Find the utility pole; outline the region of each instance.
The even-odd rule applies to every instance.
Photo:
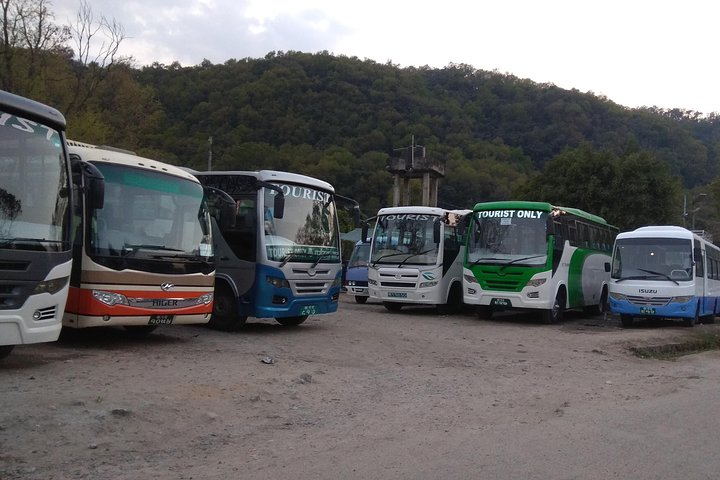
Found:
[[[213,139],[211,135],[208,139],[209,148],[208,153],[208,164],[207,169],[208,171],[212,171],[212,147]]]

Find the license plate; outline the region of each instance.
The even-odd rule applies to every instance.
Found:
[[[652,315],[656,313],[656,309],[652,307],[641,307],[640,310],[640,314],[645,314]]]
[[[303,306],[300,310],[300,315],[315,315],[319,313],[317,305],[305,305],[307,306]]]
[[[172,324],[174,317],[173,315],[152,315],[149,320],[148,325],[168,325]]]
[[[511,307],[511,302],[509,299],[499,298],[492,298],[490,304],[491,306],[510,307]]]
[[[407,293],[405,292],[388,292],[387,296],[391,298],[407,298]]]

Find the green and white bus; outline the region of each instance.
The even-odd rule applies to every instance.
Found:
[[[606,310],[609,277],[604,264],[610,261],[613,243],[618,230],[600,217],[575,208],[561,207],[542,202],[502,201],[475,204],[469,228],[463,278],[464,303],[477,306],[480,318],[490,318],[494,311],[512,309],[526,309],[541,310],[544,323],[554,323],[560,320],[566,309],[582,308],[602,312]]]

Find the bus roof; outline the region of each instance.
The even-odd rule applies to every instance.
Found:
[[[551,212],[556,210],[562,212],[566,212],[596,223],[601,224],[609,225],[604,218],[576,208],[556,206],[546,202],[522,201],[497,201],[489,202],[477,203],[473,210],[474,212],[490,210],[515,210],[524,209]]]
[[[128,151],[117,149],[113,147],[97,146],[72,140],[67,140],[69,154],[75,154],[79,156],[81,160],[91,162],[103,162],[139,168],[147,170],[156,171],[188,179],[199,184],[199,182],[195,176],[186,170],[178,167],[155,160],[139,156]]]
[[[261,181],[270,182],[278,182],[308,186],[327,191],[334,194],[335,190],[331,184],[325,181],[312,177],[300,174],[271,170],[247,171],[197,171],[186,169],[196,175],[211,176],[251,176]]]
[[[397,207],[391,207],[381,208],[378,212],[376,216],[394,214],[423,214],[436,215],[440,216],[448,212],[460,215],[465,215],[470,213],[473,211],[468,209],[466,210],[458,209],[460,210],[450,210],[437,207],[421,206],[399,206]]]
[[[677,226],[647,226],[638,228],[634,230],[620,233],[617,237],[618,239],[629,238],[662,237],[670,237],[691,239],[695,236],[693,232],[685,228]]]
[[[5,112],[31,119],[47,125],[57,130],[64,131],[66,128],[66,120],[62,113],[54,108],[31,99],[0,90],[0,109]]]

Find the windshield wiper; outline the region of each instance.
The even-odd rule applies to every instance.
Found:
[[[545,254],[540,254],[538,255],[534,255],[520,258],[512,260],[502,265],[499,270],[502,270],[509,265],[513,264],[517,262],[528,260],[534,258],[543,257],[544,255]]]
[[[17,243],[52,243],[57,244],[62,243],[62,241],[56,240],[43,239],[33,238],[17,237],[15,238],[6,238],[0,239],[0,246],[8,246]]]
[[[372,265],[373,267],[382,259],[394,256],[402,255],[406,255],[407,254],[402,252],[398,252],[396,253],[387,254],[382,256],[381,256],[372,263]]]
[[[471,267],[478,265],[481,262],[490,260],[491,261],[506,260],[501,258],[493,257],[481,257],[474,261],[468,266]]]
[[[652,271],[644,269],[637,269],[639,270],[646,273],[656,276],[663,277],[670,281],[674,282],[677,286],[679,283],[668,275],[664,273]]]
[[[428,253],[433,251],[436,249],[429,249],[422,252],[421,252],[410,254],[398,264],[398,268],[400,267],[410,258]]]
[[[322,254],[319,254],[317,258],[314,262],[311,268],[314,268],[319,264],[320,260],[326,257],[333,256],[336,254],[334,253],[326,253]]]
[[[140,249],[147,250],[165,251],[178,252],[184,252],[184,250],[172,248],[167,247],[163,245],[143,244],[137,244],[133,245],[125,244],[122,249],[122,256],[128,255],[131,253],[136,254]]]
[[[281,268],[285,266],[291,259],[295,258],[296,254],[291,252],[287,254],[283,257],[279,266]]]

